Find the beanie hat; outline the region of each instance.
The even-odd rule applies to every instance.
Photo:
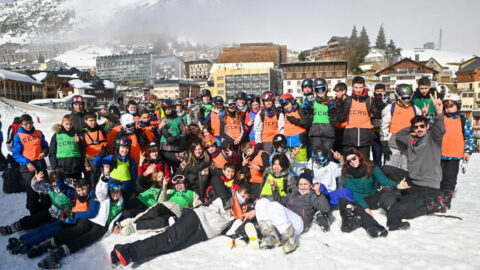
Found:
[[[300,175],[298,178],[298,180],[302,179],[306,179],[312,186],[313,184],[313,176],[309,173],[305,173],[305,172],[301,174]]]

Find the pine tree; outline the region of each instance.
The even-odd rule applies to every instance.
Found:
[[[357,48],[359,40],[356,28],[356,26],[354,25],[350,36],[347,43],[347,56],[349,64],[349,67],[350,71],[356,70],[358,67],[359,63],[356,56],[357,56]]]
[[[394,43],[393,40],[390,40],[390,41],[386,48],[385,54],[387,61],[389,65],[393,64],[393,61],[395,61],[395,58],[401,56],[401,48],[397,48]]]
[[[366,55],[367,55],[369,51],[370,43],[368,35],[365,27],[363,25],[360,35],[358,47],[358,56],[361,63]]]
[[[298,56],[298,59],[301,61],[305,61],[306,59],[305,55],[304,54],[302,50]]]
[[[387,46],[386,41],[383,25],[384,24],[382,24],[379,30],[376,41],[375,46],[377,49],[381,49],[385,50]]]

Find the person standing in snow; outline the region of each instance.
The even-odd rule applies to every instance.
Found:
[[[84,126],[85,106],[84,98],[80,95],[76,95],[72,97],[72,111],[71,116],[73,117],[74,121],[74,129],[77,134],[80,134]]]

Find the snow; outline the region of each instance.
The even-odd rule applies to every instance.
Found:
[[[458,69],[458,65],[452,65],[452,63],[461,63],[473,57],[473,55],[466,54],[462,53],[453,52],[430,49],[407,49],[401,51],[401,58],[410,58],[415,61],[415,55],[418,54],[419,56],[419,61],[428,61],[432,57],[442,65],[442,66],[447,67],[455,73]]]
[[[480,236],[479,216],[480,202],[478,195],[480,184],[478,180],[480,161],[480,154],[473,154],[466,175],[459,174],[456,196],[453,201],[451,210],[446,214],[460,216],[463,220],[429,216],[425,216],[410,220],[411,230],[405,231],[391,232],[386,239],[370,239],[362,228],[350,233],[340,232],[341,219],[337,210],[333,212],[333,221],[330,232],[324,233],[315,225],[301,236],[298,250],[286,256],[280,248],[257,251],[239,248],[232,249],[221,245],[217,239],[210,240],[181,251],[157,257],[143,264],[136,269],[253,269],[274,269],[278,270],[307,269],[464,269],[480,269],[480,258],[478,248],[478,240]],[[124,236],[112,235],[62,260],[62,269],[111,269],[109,255],[115,244],[133,242],[154,234]],[[42,124],[35,123],[36,127],[44,132],[48,142],[53,134],[51,127],[58,122],[66,112],[48,109],[17,102],[9,102],[12,106],[0,101],[0,111],[3,123],[2,132],[6,133],[9,124],[14,117],[26,111],[40,116]],[[27,214],[25,203],[25,194],[5,194],[0,190],[0,225],[10,224]],[[0,236],[0,260],[2,269],[37,269],[36,263],[43,258],[28,259],[26,255],[12,255],[5,250],[9,237],[19,237],[22,233],[17,233],[10,236]],[[383,210],[375,210],[374,215],[381,224],[385,225],[386,219]],[[130,265],[118,269],[133,269]]]
[[[112,81],[108,80],[103,80],[103,82],[105,89],[115,89],[115,85]]]
[[[112,49],[96,45],[84,45],[75,49],[67,51],[64,53],[54,58],[56,60],[67,63],[70,67],[76,67],[80,69],[93,69],[96,65],[96,57],[106,55],[112,55]]]
[[[48,74],[47,72],[39,72],[41,73],[33,74],[32,76],[35,80],[39,82],[43,81]]]
[[[371,69],[372,69],[373,64],[365,64],[367,65],[362,65],[358,67],[364,71],[367,71]]]
[[[74,79],[69,81],[69,84],[72,85],[73,88],[78,89],[92,89],[91,84],[92,83],[87,83],[79,79]]]
[[[29,83],[29,84],[42,85],[42,84],[34,80],[30,77],[26,75],[15,72],[0,69],[0,78],[4,80],[9,80],[13,81]]]

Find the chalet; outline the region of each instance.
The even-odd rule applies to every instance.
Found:
[[[0,96],[19,101],[25,102],[42,97],[42,83],[39,82],[26,75],[10,71],[0,69]]]
[[[419,79],[422,77],[427,77],[431,79],[436,79],[436,77],[439,72],[432,68],[426,66],[409,58],[405,58],[375,73],[375,75],[379,78],[380,82],[386,85],[387,90],[393,90],[399,84],[408,84],[416,87],[417,81]]]
[[[474,129],[480,129],[480,57],[473,57],[460,65],[459,69],[456,73],[457,79],[457,86],[458,92],[461,96],[462,100],[462,109],[468,116],[470,112],[472,117]]]

